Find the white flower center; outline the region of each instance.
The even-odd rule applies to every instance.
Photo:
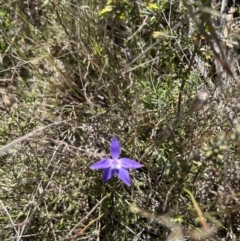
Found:
[[[111,168],[114,169],[121,169],[121,164],[119,160],[117,160],[113,159],[111,163]]]

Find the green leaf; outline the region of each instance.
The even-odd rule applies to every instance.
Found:
[[[102,16],[103,16],[108,13],[112,11],[112,6],[108,5],[104,7],[99,13],[100,18]]]
[[[149,3],[148,2],[147,7],[153,10],[158,10],[159,8],[157,4],[155,3]]]

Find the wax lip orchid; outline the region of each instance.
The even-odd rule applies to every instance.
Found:
[[[99,161],[91,165],[90,168],[94,170],[103,170],[103,181],[107,181],[108,180],[113,176],[118,176],[126,185],[130,186],[130,177],[128,172],[127,169],[134,169],[141,168],[143,165],[135,161],[128,158],[118,158],[120,157],[120,153],[121,151],[119,142],[117,138],[113,138],[111,141],[110,148],[110,153],[112,158],[106,158]]]

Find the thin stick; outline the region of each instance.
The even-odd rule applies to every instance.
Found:
[[[37,133],[41,131],[54,125],[56,125],[60,123],[63,123],[61,122],[57,122],[50,124],[46,126],[41,127],[21,137],[16,139],[8,144],[0,148],[0,156],[2,156],[8,154],[10,149],[12,149],[16,144],[20,143],[25,140],[28,139]]]
[[[71,237],[72,234],[77,227],[86,219],[93,213],[91,212],[94,212],[97,207],[111,194],[108,194],[102,198],[90,211],[89,213],[76,224],[74,226],[69,232],[63,239],[60,240],[62,241],[68,239],[70,237]]]

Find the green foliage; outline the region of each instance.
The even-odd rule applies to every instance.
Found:
[[[180,240],[188,237],[193,240],[217,240],[239,236],[239,187],[240,169],[239,160],[238,93],[238,72],[219,79],[217,66],[227,72],[227,65],[234,62],[232,55],[225,54],[226,59],[218,64],[214,46],[220,41],[214,34],[219,29],[214,25],[216,16],[210,16],[209,1],[199,1],[191,5],[186,1],[128,1],[122,0],[96,1],[58,1],[10,1],[0,10],[2,66],[0,76],[0,144],[3,146],[35,129],[53,122],[59,123],[14,145],[5,156],[0,156],[0,218],[1,240],[20,239],[33,240]],[[91,171],[88,166],[107,155],[109,148],[109,140],[114,136],[118,137],[122,145],[122,156],[128,156],[139,161],[145,167],[131,172],[132,186],[127,188],[116,177],[103,184],[100,172]],[[207,101],[197,98],[200,90],[209,95]]]
[[[4,9],[0,9],[0,20],[1,28],[1,32],[7,32],[11,30],[12,26],[10,20],[9,14],[7,10],[3,8]],[[0,49],[3,53],[6,50],[7,46],[6,42],[4,40],[3,42],[2,33],[0,36]]]

